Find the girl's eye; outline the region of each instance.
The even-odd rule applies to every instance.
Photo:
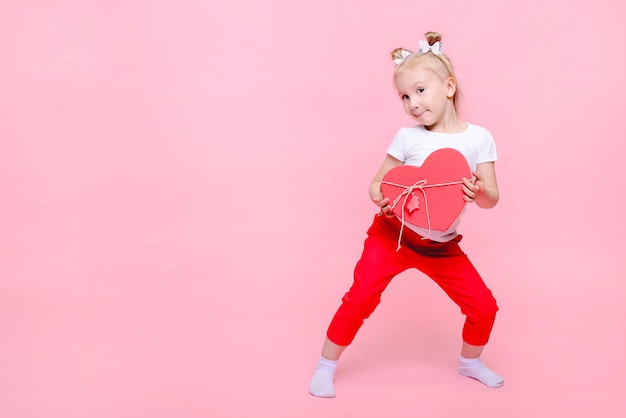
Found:
[[[409,99],[408,95],[403,95],[402,98],[402,100],[406,100]]]
[[[418,94],[419,93],[422,93],[426,90],[422,87],[421,87],[417,89]]]

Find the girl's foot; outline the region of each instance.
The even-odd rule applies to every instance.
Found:
[[[314,396],[326,398],[331,398],[335,397],[335,392],[333,380],[338,361],[329,360],[321,356],[316,365],[316,369],[313,377],[311,380],[309,387],[309,393]]]
[[[458,371],[460,374],[477,380],[489,387],[496,388],[500,387],[504,384],[504,379],[493,371],[484,365],[479,358],[468,359],[461,356]]]

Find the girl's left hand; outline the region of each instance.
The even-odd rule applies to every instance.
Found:
[[[486,189],[485,184],[477,170],[471,173],[475,178],[474,182],[465,178],[461,178],[464,184],[462,189],[465,194],[464,199],[465,201],[470,203],[473,202],[485,193]]]

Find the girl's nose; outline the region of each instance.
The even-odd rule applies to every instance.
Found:
[[[413,108],[415,108],[419,107],[419,101],[415,98],[411,98],[410,102],[410,106]]]

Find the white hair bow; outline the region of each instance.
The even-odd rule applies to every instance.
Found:
[[[440,41],[435,42],[433,45],[429,45],[427,41],[421,40],[418,42],[420,43],[420,47],[418,52],[421,54],[424,54],[430,51],[434,54],[439,56],[442,52],[442,45]]]
[[[401,52],[401,58],[397,58],[393,60],[396,65],[398,65],[402,63],[407,57],[411,55],[411,52],[407,50],[402,49]]]

